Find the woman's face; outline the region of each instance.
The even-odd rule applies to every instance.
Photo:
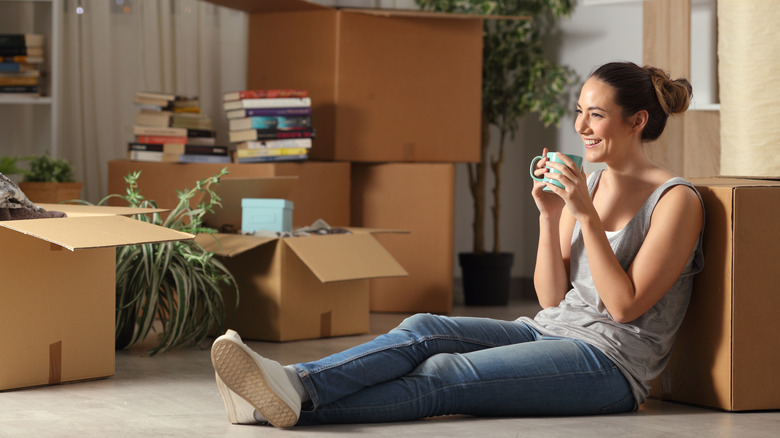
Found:
[[[598,79],[591,77],[583,85],[577,105],[577,116],[575,122],[575,130],[581,135],[586,149],[586,159],[591,162],[605,162],[618,158],[624,154],[630,152],[629,141],[635,132],[631,125],[625,120],[622,114],[622,108],[617,105],[614,96],[615,92],[614,88]]]

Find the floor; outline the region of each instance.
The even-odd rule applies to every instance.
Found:
[[[106,379],[0,393],[0,437],[81,437],[90,436],[113,437],[253,437],[257,436],[324,437],[340,435],[390,437],[420,436],[453,438],[478,436],[501,437],[527,436],[534,437],[681,437],[694,436],[717,437],[776,437],[780,428],[780,412],[730,413],[649,399],[637,413],[590,417],[492,419],[451,416],[406,423],[305,427],[282,430],[269,427],[231,425],[226,421],[222,403],[215,385],[208,349],[181,349],[154,357],[146,356],[142,347],[117,352],[116,376]],[[250,346],[262,354],[285,363],[311,360],[370,339],[372,335],[283,343],[249,342]],[[539,309],[533,302],[519,301],[504,307],[455,307],[453,314],[513,319],[520,315],[532,315]],[[405,315],[398,314],[372,314],[371,331],[376,334],[392,329]]]

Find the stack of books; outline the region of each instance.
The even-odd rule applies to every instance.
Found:
[[[41,96],[41,67],[44,60],[43,46],[44,42],[44,34],[0,34],[0,96]]]
[[[248,90],[224,93],[223,104],[228,120],[230,142],[235,145],[235,161],[239,163],[250,163],[274,161],[299,161],[307,159],[314,135],[311,114],[311,100],[306,89],[274,89],[272,90]]]
[[[135,96],[135,103],[140,109],[133,129],[134,141],[128,143],[128,159],[138,161],[176,162],[185,163],[227,163],[231,161],[228,146],[217,146],[210,118],[200,112],[199,99],[170,94],[138,91]]]

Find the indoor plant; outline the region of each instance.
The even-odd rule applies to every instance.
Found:
[[[162,326],[156,344],[149,353],[154,354],[179,346],[199,345],[213,329],[224,331],[225,313],[222,292],[223,284],[238,288],[233,276],[221,262],[195,242],[191,240],[151,244],[125,246],[117,249],[116,294],[116,328],[117,348],[124,348],[144,340],[154,328],[157,320]],[[228,171],[224,168],[219,174],[197,182],[194,188],[178,192],[179,204],[164,217],[160,213],[139,215],[138,219],[192,234],[215,231],[202,227],[202,216],[221,205],[219,196],[212,189]],[[137,181],[141,172],[135,172],[126,176],[127,189],[124,195],[112,194],[102,199],[97,205],[105,204],[109,199],[120,198],[127,202],[129,207],[158,208],[154,201],[145,199],[138,190]],[[190,206],[192,198],[203,199],[194,207]]]
[[[52,157],[47,154],[36,156],[25,157],[20,160],[29,162],[29,170],[23,170],[23,178],[18,186],[33,203],[58,203],[66,201],[79,199],[81,195],[82,183],[76,182],[73,176],[73,167],[66,159]]]
[[[574,81],[574,74],[569,68],[555,64],[543,56],[543,39],[556,19],[568,15],[574,7],[574,0],[415,0],[422,9],[434,11],[524,17],[516,19],[488,19],[484,20],[483,48],[481,151],[480,162],[467,165],[469,185],[474,204],[473,252],[459,254],[463,277],[466,304],[503,304],[507,302],[513,254],[500,252],[500,226],[502,169],[506,139],[513,138],[519,127],[520,118],[529,113],[536,113],[545,126],[557,125],[564,111],[567,86]],[[486,252],[485,235],[486,184],[488,163],[493,175],[495,184],[492,191],[493,250]],[[497,154],[488,161],[491,124],[497,128],[499,134]]]

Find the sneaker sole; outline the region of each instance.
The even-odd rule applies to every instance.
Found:
[[[211,354],[214,367],[225,385],[236,394],[249,402],[270,423],[276,427],[285,428],[294,426],[298,419],[297,413],[281,399],[269,385],[268,381],[261,368],[248,353],[231,340],[216,340],[212,348]]]

